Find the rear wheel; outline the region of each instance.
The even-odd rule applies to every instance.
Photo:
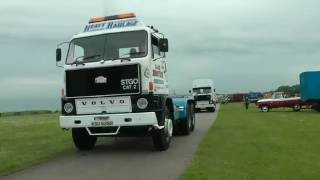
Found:
[[[97,139],[98,138],[94,136],[90,136],[85,128],[73,128],[72,131],[72,135],[73,141],[76,147],[80,150],[91,150],[95,146]]]
[[[262,106],[261,108],[261,112],[268,112],[269,111],[269,107],[267,106]]]
[[[208,108],[208,111],[213,112],[215,112],[215,107],[212,107]]]
[[[191,107],[190,111],[190,115],[192,116],[191,119],[191,123],[192,121],[191,126],[191,131],[194,131],[195,125],[195,116],[194,105],[193,104],[189,106]]]
[[[316,103],[318,104],[313,104],[311,108],[319,112],[320,112],[320,104]]]
[[[194,114],[193,105],[188,104],[187,107],[187,118],[181,122],[180,121],[180,126],[181,130],[180,128],[182,134],[186,135],[190,134],[191,131],[193,131],[195,125],[195,121]]]
[[[293,107],[293,111],[295,111],[296,112],[301,110],[301,105],[299,104],[295,104]]]
[[[160,129],[154,129],[152,132],[152,137],[154,146],[156,150],[163,151],[168,149],[170,144],[173,132],[173,124],[172,119],[169,112],[168,108],[166,107],[162,115],[161,120],[164,121],[164,128]]]

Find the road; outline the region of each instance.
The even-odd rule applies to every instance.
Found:
[[[176,180],[180,177],[190,163],[195,152],[200,142],[210,126],[216,119],[217,113],[211,113],[204,112],[196,114],[196,128],[194,132],[188,136],[175,136],[172,140],[170,148],[166,151],[160,152],[153,150],[151,138],[115,138],[111,141],[100,142],[93,151],[85,152],[78,152],[60,157],[50,161],[4,177],[0,177],[1,180],[69,180],[73,179],[82,180],[107,180],[105,179],[115,180],[119,179],[123,180],[127,179],[134,180],[164,180]]]

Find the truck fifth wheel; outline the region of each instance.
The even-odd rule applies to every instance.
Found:
[[[68,44],[68,49],[65,62],[61,62],[62,58],[62,51],[60,47],[63,43],[59,44],[56,50],[56,59],[57,65],[64,68],[64,85],[62,99],[62,114],[60,118],[60,126],[64,129],[71,129],[74,143],[79,150],[88,150],[94,147],[98,137],[105,136],[142,136],[151,135],[156,150],[168,150],[173,133],[180,132],[187,135],[195,128],[194,101],[189,98],[170,98],[167,77],[167,65],[166,54],[168,50],[168,40],[156,29],[151,26],[147,26],[140,22],[133,13],[92,18],[84,28],[82,32],[73,36]]]

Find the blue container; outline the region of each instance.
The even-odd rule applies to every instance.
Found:
[[[309,72],[304,72],[300,74],[300,91],[302,100],[307,101],[320,101],[320,71],[307,71]]]

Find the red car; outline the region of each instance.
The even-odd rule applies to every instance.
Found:
[[[260,108],[262,112],[267,112],[271,109],[273,108],[288,107],[293,109],[293,111],[298,111],[300,110],[302,106],[307,105],[306,102],[302,101],[300,97],[298,97],[284,98],[283,93],[274,93],[270,99],[262,99],[256,102],[258,103],[256,103],[259,108]]]

